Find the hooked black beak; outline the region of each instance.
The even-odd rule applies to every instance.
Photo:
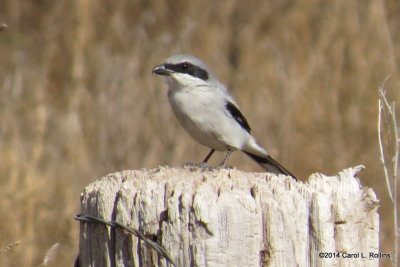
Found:
[[[152,73],[154,73],[160,75],[170,75],[173,71],[170,70],[166,68],[164,64],[157,66],[154,68],[153,67]]]

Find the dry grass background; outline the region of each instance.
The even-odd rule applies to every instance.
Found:
[[[165,85],[161,78],[152,76],[151,69],[173,53],[193,53],[213,67],[215,73],[231,90],[249,121],[258,140],[276,159],[303,179],[313,172],[332,174],[346,167],[362,164],[368,166],[361,176],[362,183],[374,188],[381,200],[381,252],[392,252],[391,208],[380,166],[376,131],[378,88],[387,75],[391,75],[386,85],[395,100],[399,98],[400,3],[395,0],[334,1],[314,0],[249,1],[229,0],[220,1],[202,0],[149,1],[129,0],[112,1],[100,0],[19,1],[3,0],[0,4],[0,21],[9,25],[0,35],[0,249],[19,240],[19,244],[0,255],[0,266],[39,266],[54,243],[61,244],[53,253],[53,266],[71,266],[78,250],[78,223],[73,220],[73,215],[79,213],[79,195],[85,185],[108,173],[124,169],[150,168],[166,164],[175,166],[187,161],[200,161],[208,150],[192,141],[178,125],[167,102]],[[230,163],[240,169],[260,171],[257,165],[240,153],[235,153]],[[213,163],[223,158],[220,154]]]

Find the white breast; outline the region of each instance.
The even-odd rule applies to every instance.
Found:
[[[183,87],[171,78],[168,94],[171,106],[178,120],[183,127],[190,135],[194,139],[201,144],[217,150],[223,151],[229,148],[234,149],[241,149],[245,147],[250,140],[254,140],[249,133],[242,128],[230,115],[226,109],[226,99],[227,95],[223,88],[203,84],[187,86]]]

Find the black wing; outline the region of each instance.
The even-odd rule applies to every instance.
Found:
[[[227,103],[226,101],[226,108],[230,114],[241,126],[243,128],[248,132],[250,133],[251,129],[246,119],[237,107],[237,106],[232,103],[228,101]]]

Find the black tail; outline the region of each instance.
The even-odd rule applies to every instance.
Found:
[[[266,170],[273,173],[278,174],[282,174],[290,176],[296,180],[298,180],[292,173],[287,170],[270,156],[268,155],[265,157],[258,156],[250,153],[248,152],[242,151],[245,153],[259,164]]]

